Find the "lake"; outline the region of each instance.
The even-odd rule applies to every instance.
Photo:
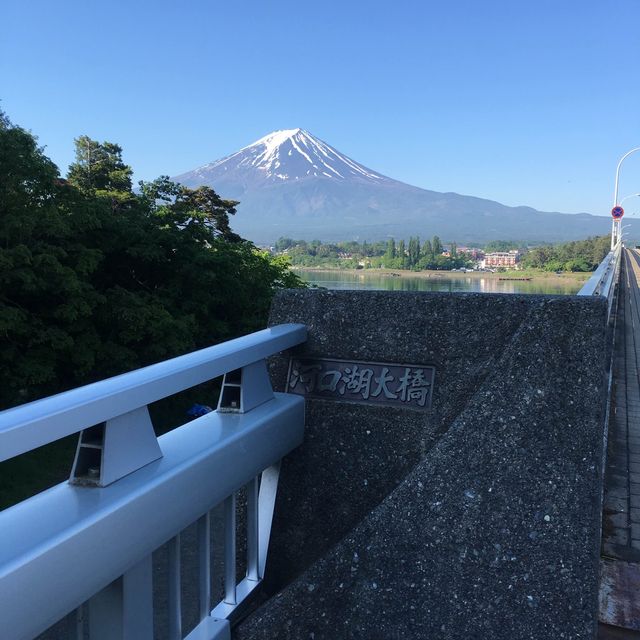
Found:
[[[311,284],[329,289],[351,289],[397,291],[439,291],[443,292],[460,291],[469,291],[489,293],[515,293],[571,295],[577,293],[583,283],[575,279],[556,276],[545,277],[529,281],[511,280],[501,280],[492,273],[490,277],[458,275],[452,276],[442,276],[434,275],[430,277],[413,276],[393,276],[386,274],[364,273],[356,271],[301,271],[295,271],[303,280]]]

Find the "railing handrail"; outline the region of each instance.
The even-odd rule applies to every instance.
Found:
[[[0,599],[3,625],[10,640],[34,637],[110,583],[267,467],[274,464],[302,442],[304,411],[303,398],[279,393],[275,398],[246,414],[210,413],[159,438],[164,457],[107,487],[92,489],[64,483],[0,512]],[[225,560],[233,563],[233,578],[235,582],[235,558],[234,554]]]
[[[615,270],[615,263],[621,253],[619,247],[609,252],[602,261],[589,279],[585,283],[580,290],[577,295],[583,296],[600,295],[607,298]]]
[[[162,362],[10,409],[0,413],[0,462],[131,411],[292,347],[305,341],[307,330],[303,324],[282,324]]]
[[[32,638],[75,609],[79,620],[88,609],[91,637],[103,637],[103,616],[124,633],[116,637],[153,638],[152,553],[168,540],[168,594],[169,632],[172,638],[181,638],[180,532],[197,522],[198,536],[200,623],[188,636],[200,637],[214,625],[216,638],[230,640],[230,616],[261,583],[265,569],[281,459],[302,442],[304,434],[304,398],[272,391],[265,358],[306,341],[307,329],[303,324],[283,324],[0,413],[0,461],[82,430],[71,479],[0,512],[0,598],[4,639],[17,640]],[[148,404],[212,379],[225,374],[218,410],[189,422],[156,439],[148,411]],[[224,503],[224,598],[211,610],[211,509]],[[236,493],[244,487],[246,521],[246,577],[238,583],[236,544]]]
[[[608,253],[593,274],[580,290],[577,295],[582,296],[596,296],[604,298],[607,302],[607,312],[606,316],[607,324],[611,320],[613,307],[617,285],[619,279],[621,259],[623,246],[621,242],[618,242],[613,250]]]

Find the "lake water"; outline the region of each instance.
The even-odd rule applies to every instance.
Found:
[[[555,276],[538,281],[500,280],[494,276],[485,278],[476,276],[472,277],[461,274],[455,277],[446,277],[434,275],[428,278],[420,277],[402,277],[387,275],[364,274],[359,272],[295,271],[303,280],[311,284],[329,289],[352,289],[398,291],[467,291],[497,293],[560,294],[569,295],[577,293],[583,283],[566,278]]]

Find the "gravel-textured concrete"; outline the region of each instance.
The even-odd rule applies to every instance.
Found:
[[[527,302],[508,295],[393,293],[382,292],[286,291],[275,298],[269,323],[302,322],[310,328],[308,342],[294,353],[307,357],[326,357],[358,361],[426,364],[436,366],[432,406],[428,411],[400,408],[360,405],[323,400],[307,400],[305,444],[284,462],[266,581],[267,591],[273,594],[332,547],[390,493],[426,454],[483,382],[530,311]],[[289,359],[288,354],[271,364],[275,390],[284,390]]]
[[[436,381],[431,411],[387,410],[315,400],[309,402],[307,441],[285,462],[269,566],[272,587],[300,576],[235,630],[241,640],[273,638],[460,638],[524,639],[593,638],[596,628],[602,444],[604,412],[604,304],[598,300],[570,297],[422,294],[306,291],[281,293],[274,306],[271,322],[300,321],[309,325],[310,335],[304,354],[357,360],[424,363],[436,366]],[[275,378],[283,382],[284,360],[275,366]]]

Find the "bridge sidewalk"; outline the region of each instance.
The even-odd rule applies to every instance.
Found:
[[[613,362],[614,395],[610,425],[604,496],[600,602],[600,621],[608,624],[600,626],[600,640],[619,638],[640,638],[640,557],[640,378],[639,373],[640,347],[640,256],[636,251],[624,250],[623,266],[616,331],[616,341]]]

